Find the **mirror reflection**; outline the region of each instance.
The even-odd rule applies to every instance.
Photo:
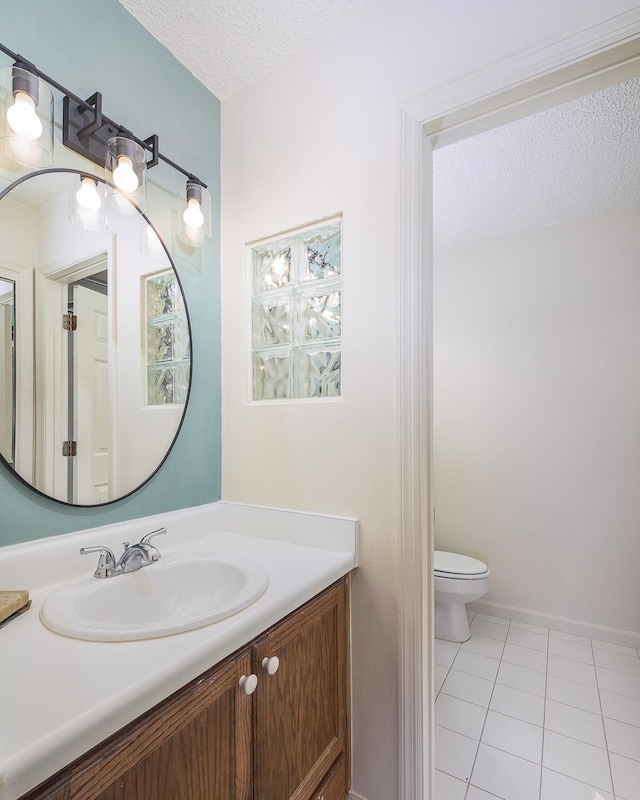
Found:
[[[36,490],[57,500],[76,505],[95,505],[110,502],[133,492],[157,470],[174,442],[182,420],[190,386],[191,348],[187,310],[175,270],[158,236],[142,215],[109,211],[108,231],[72,224],[71,203],[76,200],[82,177],[76,171],[55,170],[35,173],[0,194],[0,454],[5,463]]]
[[[0,278],[0,451],[4,456],[9,464],[13,464],[14,459],[15,401],[15,354],[14,343],[15,321],[15,282]]]

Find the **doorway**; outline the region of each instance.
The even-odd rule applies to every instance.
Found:
[[[433,619],[433,537],[431,492],[431,286],[432,260],[430,226],[432,198],[432,147],[477,133],[523,115],[522,102],[530,102],[529,114],[584,93],[576,89],[578,83],[588,78],[602,86],[612,83],[612,72],[618,69],[619,81],[638,73],[634,67],[640,53],[640,9],[626,14],[540,50],[525,53],[412,101],[402,109],[400,121],[400,174],[398,228],[399,259],[398,292],[399,338],[410,345],[403,348],[400,365],[399,427],[401,481],[399,499],[401,526],[399,541],[400,609],[400,796],[405,799],[434,798],[433,659],[432,647]]]
[[[625,797],[633,791],[627,772],[640,772],[639,752],[629,743],[640,736],[640,719],[629,707],[640,687],[623,676],[640,676],[640,635],[635,568],[625,577],[624,566],[640,560],[632,534],[640,515],[638,499],[640,410],[640,278],[637,255],[640,239],[640,80],[633,78],[434,151],[434,490],[436,547],[480,558],[491,567],[490,594],[472,606],[471,639],[463,644],[436,639],[436,796],[462,800],[488,793],[503,800],[553,800],[557,797]],[[619,579],[615,587],[603,578],[614,573]]]

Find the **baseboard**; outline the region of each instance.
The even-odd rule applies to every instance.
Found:
[[[549,628],[567,633],[629,647],[640,648],[640,633],[604,626],[592,624],[587,622],[529,610],[511,606],[487,600],[481,600],[467,604],[469,610],[497,616],[507,617],[516,621]]]
[[[353,791],[351,791],[347,797],[346,800],[365,800],[367,799],[363,796]]]

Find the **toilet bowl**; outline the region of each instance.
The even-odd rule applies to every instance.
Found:
[[[435,638],[458,642],[463,642],[472,637],[467,616],[466,603],[473,602],[487,593],[489,586],[489,578],[490,572],[486,564],[475,558],[443,551],[434,551],[435,624]]]

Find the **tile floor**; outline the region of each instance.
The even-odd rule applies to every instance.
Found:
[[[631,800],[640,799],[640,654],[637,650],[478,613],[471,616],[472,639],[462,645],[435,640],[436,679],[436,800]]]

